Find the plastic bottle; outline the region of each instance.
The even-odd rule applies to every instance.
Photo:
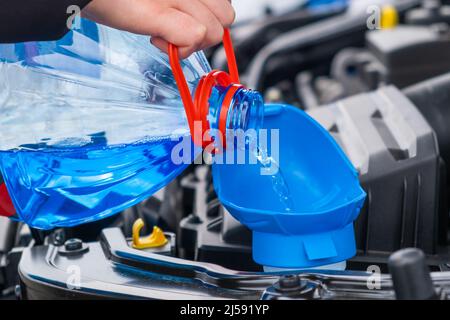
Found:
[[[259,94],[233,84],[228,74],[211,70],[202,52],[196,53],[180,63],[180,70],[186,78],[188,93],[200,99],[186,115],[172,70],[168,57],[150,44],[147,37],[116,30],[82,19],[79,25],[59,41],[0,44],[0,168],[15,210],[7,213],[35,228],[46,229],[71,226],[100,219],[118,212],[145,199],[176,177],[199,153],[204,143],[196,136],[197,144],[175,155],[176,146],[190,138],[195,120],[203,124],[200,133],[204,134],[207,128],[217,129],[221,126],[230,129],[256,128],[261,124],[263,103]]]

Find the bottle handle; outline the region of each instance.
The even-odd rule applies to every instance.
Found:
[[[237,63],[236,64],[236,59],[230,31],[227,27],[224,30],[223,41],[223,45],[225,50],[229,72],[232,82],[236,83],[240,83],[240,81]]]
[[[228,28],[224,28],[223,43],[227,59],[229,74],[222,71],[214,70],[209,73],[200,80],[196,93],[195,100],[193,100],[179,60],[178,47],[170,43],[168,48],[169,60],[176,83],[178,87],[185,110],[191,132],[194,142],[201,141],[195,135],[194,124],[195,120],[202,121],[203,125],[202,132],[209,126],[205,123],[205,112],[207,112],[207,105],[209,96],[212,88],[215,84],[219,84],[223,86],[227,86],[240,83],[239,74],[232,42],[230,31]]]

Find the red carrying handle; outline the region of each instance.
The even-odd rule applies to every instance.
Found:
[[[231,35],[229,29],[226,28],[225,30],[224,28],[223,43],[226,54],[228,67],[232,82],[236,83],[240,83],[239,75],[234,49],[232,42]]]
[[[225,146],[226,117],[230,103],[236,90],[242,87],[240,83],[238,69],[229,29],[224,29],[223,42],[228,64],[229,74],[223,71],[214,70],[201,78],[197,87],[194,100],[193,100],[179,61],[178,49],[174,44],[169,44],[168,50],[170,63],[175,80],[177,84],[187,117],[191,134],[194,142],[198,145],[205,147],[209,144],[204,141],[209,139],[204,139],[205,131],[209,130],[209,124],[205,117],[208,113],[209,105],[208,100],[210,96],[212,88],[216,85],[227,87],[233,85],[232,90],[228,91],[223,103],[219,117],[219,128],[222,138],[222,145]],[[196,122],[201,123],[201,130],[195,130]]]

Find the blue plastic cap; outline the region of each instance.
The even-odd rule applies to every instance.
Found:
[[[278,160],[283,179],[288,187],[293,208],[286,210],[286,201],[281,201],[279,191],[274,185],[274,180],[272,176],[261,174],[262,164],[213,164],[214,185],[220,201],[234,217],[253,231],[253,258],[257,263],[267,266],[285,268],[308,268],[336,263],[353,257],[356,253],[353,223],[362,208],[366,195],[360,186],[357,172],[329,133],[304,112],[292,106],[278,105],[266,105],[263,129],[279,129],[279,155]],[[269,154],[276,149],[269,145]]]

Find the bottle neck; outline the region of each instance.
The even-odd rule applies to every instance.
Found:
[[[207,119],[211,129],[221,131],[226,130],[221,134],[226,134],[230,132],[234,134],[237,130],[244,130],[242,131],[253,130],[257,131],[262,127],[264,115],[264,102],[262,96],[256,91],[240,87],[227,86],[229,87],[213,86],[209,100],[209,109]]]

